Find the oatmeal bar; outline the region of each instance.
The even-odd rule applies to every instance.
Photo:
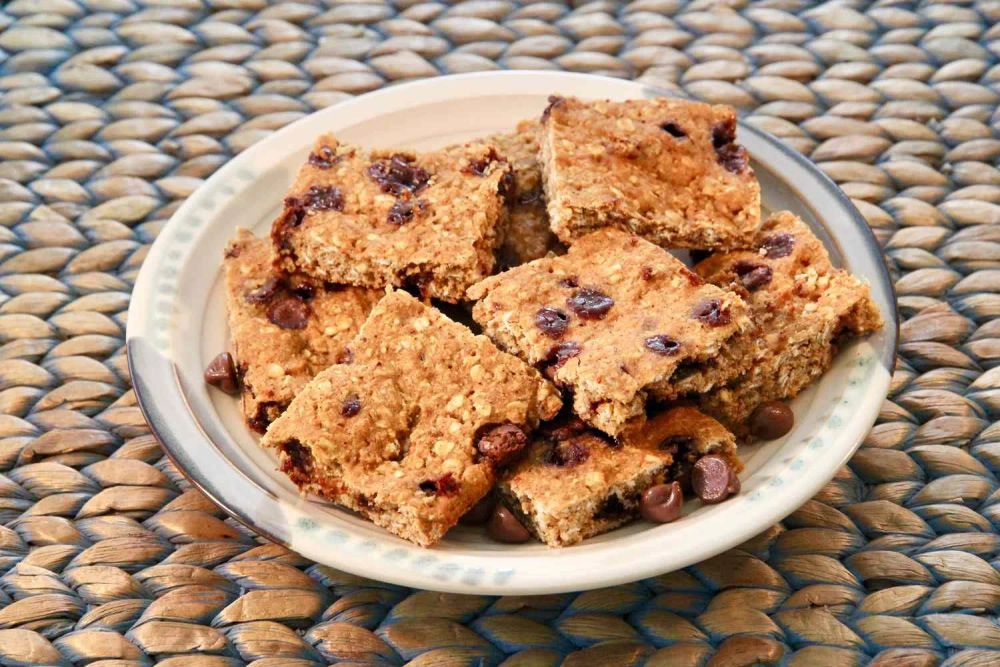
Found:
[[[665,399],[690,391],[704,391],[741,373],[743,360],[735,357],[730,365],[719,363],[731,338],[750,326],[746,304],[735,294],[706,283],[663,249],[620,230],[605,229],[582,238],[564,256],[540,259],[482,281],[469,290],[469,297],[478,300],[472,316],[499,346],[542,368],[557,384],[573,391],[575,412],[585,421],[608,434],[617,435],[629,419],[642,417],[647,396]]]
[[[302,387],[320,371],[336,361],[383,293],[379,290],[311,284],[300,280],[293,283],[274,274],[271,246],[267,240],[254,237],[248,230],[240,229],[227,248],[224,259],[229,326],[241,385],[243,411],[249,426],[260,433],[283,411]]]
[[[358,512],[398,536],[426,546],[437,542],[494,484],[497,469],[509,462],[528,443],[526,434],[542,419],[551,418],[562,406],[556,389],[536,371],[491,343],[405,293],[396,290],[378,303],[350,346],[353,360],[327,368],[303,389],[281,417],[271,425],[261,443],[278,450],[281,468],[303,491],[314,492]]]
[[[641,494],[653,485],[684,477],[693,462],[705,454],[718,454],[727,460],[735,471],[742,468],[736,456],[735,438],[721,424],[691,408],[683,407],[669,410],[652,418],[641,428],[629,427],[616,442],[578,422],[546,428],[535,437],[526,457],[505,475],[498,486],[501,499],[537,537],[550,546],[565,546],[608,531],[637,518]]]
[[[748,246],[760,222],[760,191],[745,149],[736,142],[736,117],[732,107],[661,98],[615,102],[554,98],[543,116],[542,161],[548,210],[553,230],[562,242],[570,243],[592,231],[609,226],[631,231],[665,248],[730,249]]]
[[[756,406],[765,401],[792,398],[829,368],[839,345],[848,339],[877,331],[882,325],[882,318],[871,299],[868,286],[844,270],[833,267],[822,243],[801,220],[788,211],[771,215],[760,230],[752,249],[711,255],[695,267],[697,273],[711,283],[732,288],[742,293],[750,306],[754,327],[743,338],[743,344],[738,345],[752,361],[747,371],[730,386],[716,389],[702,399],[702,406],[734,428],[740,427]]]
[[[418,154],[404,152],[368,151],[342,143],[329,134],[319,139],[286,198],[284,210],[272,227],[272,238],[284,272],[301,273],[324,281],[370,287],[403,286],[419,288],[423,294],[451,302],[461,300],[467,287],[493,272],[495,251],[506,223],[508,196],[512,179],[510,165],[490,144],[476,143],[437,152]]]
[[[543,191],[541,167],[539,160],[541,126],[537,120],[520,122],[513,133],[492,136],[487,140],[497,146],[499,153],[508,159],[513,168],[514,184],[508,230],[499,252],[499,259],[502,266],[507,267],[516,266],[545,256],[550,252],[559,250],[559,242],[550,229]]]

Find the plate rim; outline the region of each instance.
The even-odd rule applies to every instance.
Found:
[[[795,492],[775,510],[761,514],[744,528],[713,539],[701,555],[684,564],[662,568],[651,567],[610,576],[592,576],[581,582],[580,570],[575,570],[571,582],[556,581],[549,585],[528,587],[504,584],[467,584],[460,581],[440,581],[425,575],[412,575],[375,563],[369,568],[352,566],[313,554],[306,556],[312,560],[358,575],[405,586],[463,593],[494,594],[531,594],[576,591],[628,582],[683,568],[717,555],[745,541],[792,513],[819,490],[854,454],[877,417],[879,411],[873,410],[870,421],[863,419],[863,428],[855,428],[858,434],[849,448],[845,448],[837,463],[812,484],[795,488]],[[291,549],[291,540],[262,528],[251,515],[219,497],[209,479],[202,480],[199,474],[188,470],[170,444],[169,429],[149,391],[145,387],[136,365],[143,354],[132,345],[142,334],[139,316],[133,317],[143,306],[135,297],[149,279],[164,244],[157,242],[177,221],[191,213],[197,199],[193,193],[171,217],[150,249],[133,287],[126,333],[128,367],[137,401],[153,435],[177,470],[227,514],[251,530]],[[447,75],[376,90],[317,111],[286,126],[233,158],[204,182],[199,189],[207,189],[221,182],[243,161],[249,161],[254,153],[265,152],[280,143],[282,136],[301,124],[314,123],[317,115],[341,112],[349,105],[391,92],[398,95],[400,90],[443,85],[462,79],[520,79],[525,78],[551,80],[555,91],[560,82],[570,78],[630,84],[643,96],[677,96],[677,92],[653,87],[643,83],[581,73],[504,71]],[[887,370],[882,401],[890,388],[891,374],[899,345],[899,315],[894,284],[874,233],[861,214],[843,191],[810,160],[765,131],[740,122],[740,133],[751,133],[810,173],[848,216],[851,224],[862,235],[866,252],[876,267],[881,288],[886,289],[891,300],[891,313],[883,313],[889,335],[877,361]],[[549,555],[569,555],[570,549],[552,550]],[[810,199],[798,192],[797,196],[808,207]],[[176,386],[180,386],[176,366],[172,364]],[[186,406],[187,397],[181,392]],[[210,441],[208,434],[201,432]]]

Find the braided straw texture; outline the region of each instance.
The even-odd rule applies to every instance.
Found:
[[[257,666],[346,664],[477,665],[822,665],[986,666],[1000,663],[1000,484],[1000,113],[1000,1],[736,1],[640,0],[627,6],[603,0],[572,6],[551,2],[401,0],[391,5],[331,0],[10,0],[0,13],[0,664]],[[873,227],[892,267],[904,322],[898,367],[878,424],[855,457],[818,496],[771,530],[736,549],[683,571],[606,590],[540,597],[494,598],[420,592],[362,579],[320,566],[254,536],[193,490],[165,458],[145,425],[131,389],[122,346],[129,293],[143,257],[165,221],[214,170],[250,144],[307,113],[381,86],[419,77],[498,68],[558,68],[631,78],[740,108],[750,123],[782,137],[840,183]]]

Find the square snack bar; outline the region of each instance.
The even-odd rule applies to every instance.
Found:
[[[692,463],[705,454],[719,454],[737,471],[743,468],[736,456],[735,437],[718,422],[690,407],[679,407],[652,417],[643,427],[629,427],[616,442],[578,422],[547,428],[536,434],[526,457],[505,475],[498,486],[500,498],[533,534],[550,546],[565,546],[608,531],[637,518],[641,494],[651,486],[683,477]]]
[[[371,309],[384,293],[380,290],[312,284],[298,280],[294,285],[274,273],[271,244],[265,239],[256,238],[249,230],[239,229],[227,248],[224,258],[228,318],[238,375],[241,379],[242,407],[248,426],[261,433],[284,410],[301,388],[319,372],[337,361],[352,338],[356,335]]]
[[[303,491],[314,492],[358,512],[393,533],[424,546],[434,544],[494,485],[496,470],[527,445],[527,433],[541,420],[553,417],[562,405],[556,389],[531,367],[405,293],[396,290],[379,302],[351,345],[353,361],[329,367],[304,388],[281,417],[271,425],[261,444],[278,450],[281,468]]]
[[[550,225],[561,241],[568,243],[607,225],[630,231],[666,248],[730,249],[748,246],[760,222],[760,191],[745,149],[736,142],[736,117],[732,107],[661,98],[620,102],[584,101],[572,98],[554,98],[543,116],[542,161]]]
[[[499,251],[499,263],[505,267],[516,266],[545,256],[550,252],[557,252],[561,249],[558,241],[550,229],[543,190],[541,165],[539,159],[541,126],[537,120],[521,121],[512,133],[496,135],[486,140],[497,146],[499,153],[511,163],[514,176],[514,184],[508,230]]]
[[[512,183],[511,167],[489,143],[473,143],[443,151],[418,154],[405,152],[369,151],[341,143],[329,134],[319,139],[286,198],[284,211],[271,228],[282,271],[308,275],[324,281],[370,287],[410,286],[419,288],[424,295],[452,302],[461,300],[467,287],[493,272],[495,252],[505,230],[508,215],[507,202]]]
[[[477,301],[472,316],[499,346],[540,367],[559,385],[572,391],[574,411],[586,422],[612,436],[619,434],[630,419],[643,418],[647,396],[665,399],[690,391],[704,391],[741,373],[743,361],[734,356],[731,364],[719,361],[730,358],[724,351],[734,336],[750,327],[746,304],[736,294],[706,283],[663,249],[630,234],[608,228],[579,239],[564,256],[540,259],[486,279],[469,289],[469,297]]]
[[[753,363],[729,386],[718,388],[702,398],[704,408],[735,428],[745,422],[756,406],[765,401],[792,398],[829,368],[839,346],[851,338],[865,335],[881,328],[882,319],[866,284],[843,270],[834,267],[823,244],[802,221],[789,211],[771,215],[760,230],[752,249],[712,255],[697,265],[694,270],[709,282],[738,290],[744,295],[751,309],[754,326],[740,347]]]

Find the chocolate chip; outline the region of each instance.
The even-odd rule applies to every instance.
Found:
[[[321,146],[318,151],[310,154],[308,160],[309,164],[321,169],[329,169],[342,159],[342,156],[337,156],[329,146]]]
[[[493,514],[496,503],[496,499],[493,493],[489,493],[479,501],[459,519],[459,523],[466,525],[482,525],[487,523]]]
[[[680,125],[672,121],[668,121],[660,125],[660,128],[675,138],[683,138],[687,136],[687,134]]]
[[[397,153],[386,160],[378,161],[370,165],[367,170],[368,176],[378,184],[383,192],[398,196],[408,192],[416,194],[425,188],[430,178],[430,173],[421,167],[412,164],[412,158]]]
[[[315,296],[316,290],[316,286],[311,283],[303,281],[301,281],[289,287],[289,291],[297,298],[303,301],[311,301]]]
[[[609,296],[596,289],[584,287],[578,290],[567,299],[567,304],[576,314],[585,319],[602,319],[614,304],[614,300]]]
[[[568,276],[558,282],[559,286],[569,288],[575,288],[579,286],[578,278],[575,276]]]
[[[553,443],[552,447],[547,451],[543,457],[543,462],[550,465],[567,468],[574,467],[586,461],[589,457],[589,450],[586,445],[578,442],[570,441]]]
[[[261,286],[246,293],[244,299],[250,303],[264,303],[270,301],[277,293],[281,287],[281,283],[277,278],[269,277]]]
[[[582,349],[579,343],[572,341],[567,341],[553,345],[547,354],[543,363],[545,375],[551,379],[557,369],[561,367],[569,359],[579,355]]]
[[[739,481],[728,462],[720,456],[708,455],[700,458],[694,465],[691,471],[691,481],[692,489],[702,502],[709,504],[719,503],[739,491]]]
[[[239,393],[239,383],[235,366],[231,354],[227,352],[223,352],[218,355],[209,363],[204,372],[204,379],[206,383],[216,387],[225,393],[234,395]]]
[[[331,210],[342,211],[344,203],[343,195],[340,189],[335,186],[311,186],[303,197],[303,205],[308,208],[315,210]]]
[[[556,441],[567,440],[588,430],[588,425],[578,417],[573,416],[563,421],[556,422],[547,425],[542,429],[543,435]]]
[[[500,467],[508,464],[519,456],[527,446],[528,440],[527,436],[522,429],[510,423],[495,425],[489,425],[481,429],[477,436],[475,445],[478,453],[495,467]]]
[[[446,497],[456,495],[459,491],[459,482],[454,478],[453,474],[449,472],[440,477],[435,480],[425,480],[418,485],[421,491],[429,495],[442,496]]]
[[[749,422],[750,429],[753,436],[760,439],[771,440],[779,438],[787,434],[794,427],[794,413],[785,403],[778,401],[767,401],[757,406],[752,413]]]
[[[535,325],[546,335],[552,338],[560,338],[566,331],[570,323],[570,319],[567,313],[559,309],[548,307],[543,307],[537,311],[535,318]]]
[[[360,412],[362,405],[358,396],[351,394],[343,402],[341,408],[341,415],[348,418],[355,416]]]
[[[760,249],[764,251],[765,256],[772,259],[785,257],[791,254],[795,243],[795,238],[792,234],[786,233],[780,233],[766,236],[760,245]]]
[[[487,525],[487,534],[495,541],[514,544],[527,542],[531,537],[531,533],[526,529],[512,512],[502,505],[497,505]]]
[[[736,125],[735,118],[730,118],[725,121],[719,123],[713,126],[712,131],[712,136],[713,148],[718,149],[736,141]]]
[[[548,104],[541,114],[541,121],[544,122],[550,117],[552,111],[563,103],[566,100],[562,97],[554,95],[550,95],[548,99]]]
[[[729,310],[723,307],[719,299],[706,299],[699,303],[694,309],[692,313],[693,317],[706,324],[713,327],[723,326],[727,324],[731,321],[731,316]]]
[[[418,199],[413,201],[407,200],[399,200],[395,202],[388,212],[387,219],[388,223],[399,226],[401,226],[411,221],[415,215],[425,210],[428,204],[424,199]]]
[[[284,208],[281,215],[273,224],[271,234],[272,242],[281,249],[288,250],[290,246],[288,238],[292,230],[298,227],[304,219],[305,213],[305,209],[300,200],[294,197],[287,197],[284,201]]]
[[[280,460],[280,470],[291,478],[293,482],[300,483],[308,481],[313,464],[313,459],[310,448],[304,446],[299,440],[291,439],[280,444],[278,448],[284,455]]]
[[[733,265],[733,269],[739,278],[743,287],[749,291],[754,291],[770,283],[772,279],[773,273],[771,268],[764,264],[742,260],[737,262]]]
[[[255,414],[252,418],[248,418],[247,422],[251,429],[260,433],[264,433],[267,429],[271,422],[287,408],[288,404],[284,402],[274,401],[261,401],[257,406]]]
[[[291,294],[287,294],[272,302],[267,309],[267,318],[274,324],[284,329],[299,330],[306,327],[311,311],[307,303]]]
[[[645,339],[644,343],[645,347],[656,354],[664,356],[669,356],[677,354],[681,347],[681,343],[667,335],[656,335]]]
[[[486,176],[491,164],[501,159],[494,148],[490,148],[488,152],[484,157],[470,161],[462,170],[463,172],[476,175],[482,177]]]
[[[514,189],[514,176],[512,171],[508,170],[501,177],[498,184],[498,194],[505,203],[505,204],[510,205]]]
[[[655,485],[647,489],[641,496],[639,506],[640,514],[647,520],[658,523],[668,523],[680,518],[683,501],[683,493],[679,482],[674,481],[669,483]]]
[[[648,281],[652,279],[654,275],[654,272],[652,268],[647,266],[643,266],[640,271],[640,278],[645,281]]]
[[[739,174],[743,172],[747,169],[749,162],[748,154],[743,146],[736,144],[728,144],[716,150],[717,158],[720,164],[728,171],[735,174]]]

